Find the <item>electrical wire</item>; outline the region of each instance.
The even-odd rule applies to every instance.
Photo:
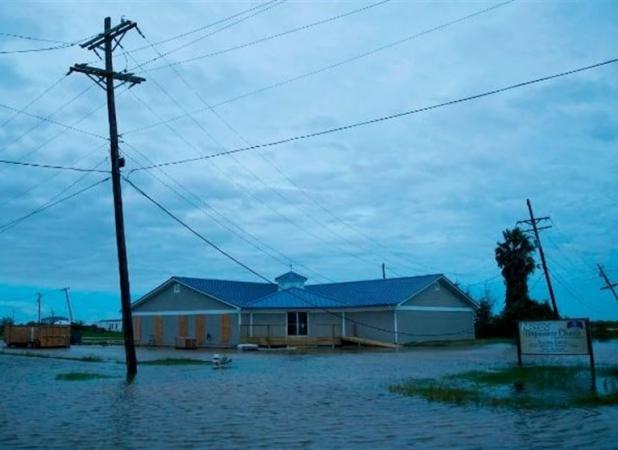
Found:
[[[358,122],[351,123],[346,125],[282,139],[261,144],[254,145],[197,157],[159,163],[154,165],[132,170],[149,170],[156,167],[162,167],[189,163],[212,158],[255,150],[280,145],[287,143],[321,136],[377,123],[429,111],[470,101],[531,85],[578,73],[611,64],[618,62],[618,58],[614,58],[609,60],[559,73],[515,84],[469,96],[432,105],[409,110],[402,112]]]
[[[39,52],[43,52],[64,49],[73,47],[86,40],[90,38],[90,36],[76,41],[71,42],[38,38],[23,35],[7,33],[0,33],[0,35],[4,36],[17,38],[25,40],[43,42],[59,44],[54,46],[42,47],[25,49],[7,50],[0,50],[0,54],[17,54]]]
[[[223,26],[215,30],[177,47],[171,50],[164,52],[163,55],[164,56],[177,52],[202,40],[219,33],[245,21],[259,15],[285,3],[288,0],[280,0],[273,3],[269,3],[263,8],[237,20]],[[162,58],[163,57],[159,55],[155,57],[145,61],[139,64],[140,67],[150,64]],[[130,71],[134,71],[133,67]]]
[[[235,155],[230,155],[233,159],[244,171],[248,173],[265,187],[286,202],[298,207],[296,204],[290,202],[288,198],[270,186],[258,175],[235,158]],[[330,233],[334,234],[338,239],[364,252],[362,248],[339,233],[334,231],[316,218],[310,214],[305,217],[307,217],[318,225]],[[242,186],[234,183],[256,200],[263,204],[276,214],[282,217],[287,221],[301,229],[303,228],[295,221],[284,214],[270,207],[267,203],[262,201]],[[208,102],[195,90],[181,73],[174,66],[172,69],[183,83],[190,89],[194,91],[194,95],[203,103],[208,106]],[[209,133],[201,123],[191,116],[191,119],[199,129],[203,131],[216,145],[225,149],[224,145],[216,139]],[[183,105],[179,102],[159,83],[153,79],[155,85],[172,101],[182,110],[186,111]],[[202,154],[199,149],[194,146],[181,134],[175,128],[168,126],[169,130],[178,136],[184,142],[195,149],[198,154]],[[213,109],[213,112],[224,124],[238,135],[247,143],[246,139]],[[132,92],[133,96],[157,117],[159,117],[149,105]],[[344,251],[349,255],[364,262],[368,260],[350,252]],[[161,52],[151,43],[151,47],[161,56]],[[319,236],[313,233],[309,233],[315,238],[323,241]],[[399,275],[395,270],[391,269],[391,271]],[[130,58],[136,59],[129,53]]]
[[[510,0],[476,12],[423,31],[377,48],[314,70],[285,80],[232,97],[212,105],[213,108],[229,104],[254,95],[262,93],[323,72],[346,64],[377,53],[379,52],[440,30],[506,5],[516,0]],[[161,125],[161,123],[156,123],[127,131],[125,134],[133,133],[143,131],[156,126]],[[189,112],[190,115],[200,114],[209,108],[198,108]],[[188,115],[181,115],[168,120],[171,122],[180,120]]]
[[[38,208],[27,214],[0,225],[0,234],[1,234],[27,219],[57,205],[58,205],[75,197],[109,180],[112,177],[106,177],[92,184],[73,193],[53,202],[44,205]]]
[[[158,170],[176,186],[188,195],[195,199],[196,203],[152,172],[144,172],[151,176],[157,181],[162,184],[188,203],[203,213],[218,225],[232,233],[244,242],[250,245],[262,253],[284,266],[292,264],[297,267],[304,268],[307,272],[327,281],[333,281],[332,279],[315,271],[301,263],[293,260],[287,256],[261,240],[252,233],[241,227],[199,196],[180,183],[174,178],[162,169]],[[128,145],[145,160],[151,162],[150,158],[134,146],[124,140],[124,145]],[[218,216],[230,225],[224,223],[214,215]],[[133,158],[124,151],[129,159]],[[244,233],[251,238],[252,239],[245,238]]]
[[[275,3],[280,0],[272,0],[258,4],[253,7],[246,9],[234,14],[215,21],[187,32],[182,33],[165,39],[154,42],[154,45],[161,45],[191,35],[220,24],[254,11],[261,9],[271,4]],[[124,52],[133,53],[140,52],[144,50],[150,49],[150,45],[145,45],[145,46],[134,48]]]
[[[0,104],[0,108],[6,109],[15,112],[19,114],[34,118],[40,121],[47,122],[78,133],[105,140],[109,140],[107,137],[91,132],[77,128],[73,126],[65,124],[49,118],[26,112],[14,107],[1,103]]]
[[[41,99],[46,95],[64,80],[67,78],[67,75],[63,75],[63,76],[49,86],[17,112],[16,112],[3,122],[0,124],[0,128],[2,128],[12,121],[22,113],[24,112],[35,103]]]
[[[61,170],[93,173],[91,172],[102,173],[109,173],[109,171],[104,170],[90,169],[86,168],[57,165],[19,161],[14,161],[10,160],[0,159],[0,163],[3,164],[31,167],[49,169]]]
[[[279,33],[273,34],[257,39],[216,51],[182,60],[177,61],[163,65],[150,69],[145,70],[145,73],[200,60],[211,57],[217,56],[238,50],[247,48],[285,36],[321,25],[336,21],[368,10],[382,5],[392,0],[382,0],[375,3],[370,4],[363,7],[352,10],[298,27],[293,28]]]

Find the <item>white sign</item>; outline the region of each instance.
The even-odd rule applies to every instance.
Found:
[[[566,319],[564,320],[540,321],[524,321],[518,323],[520,350],[521,354],[552,355],[589,355],[587,321],[582,319]]]

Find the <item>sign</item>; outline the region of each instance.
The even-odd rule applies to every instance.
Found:
[[[519,339],[520,351],[522,355],[588,355],[590,351],[588,343],[588,321],[585,319],[567,319],[565,320],[537,321],[523,321],[518,323],[519,331]]]
[[[596,378],[594,357],[589,323],[588,319],[565,319],[563,320],[533,321],[524,321],[518,322],[517,350],[518,366],[522,366],[522,355],[580,355],[589,356],[591,370],[592,390],[596,391]]]

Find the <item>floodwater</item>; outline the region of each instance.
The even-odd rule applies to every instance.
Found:
[[[0,448],[125,448],[146,449],[169,448],[312,448],[516,449],[614,449],[618,448],[618,407],[548,411],[517,411],[476,407],[457,407],[389,393],[387,387],[408,377],[430,377],[512,364],[516,353],[511,345],[497,344],[475,348],[443,349],[414,349],[399,351],[325,351],[305,353],[269,352],[230,353],[233,368],[215,371],[209,366],[141,366],[136,380],[128,385],[124,380],[123,354],[120,347],[74,347],[68,350],[43,352],[71,356],[98,355],[106,360],[99,363],[0,355]],[[139,349],[138,355],[141,360],[175,357],[210,358],[211,352],[187,352]],[[594,344],[599,365],[618,365],[618,342]],[[76,371],[110,374],[115,378],[76,382],[56,381],[56,374]]]

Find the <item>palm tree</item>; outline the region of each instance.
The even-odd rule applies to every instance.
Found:
[[[506,285],[505,314],[516,309],[524,308],[530,301],[527,282],[528,278],[535,270],[535,262],[533,256],[532,257],[535,247],[531,240],[527,237],[519,227],[512,229],[503,231],[504,242],[498,242],[495,251],[495,258],[500,269]]]

